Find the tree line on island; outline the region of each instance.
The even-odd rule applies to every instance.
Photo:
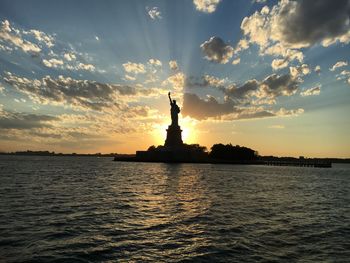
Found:
[[[257,151],[249,148],[237,145],[235,146],[231,144],[225,144],[220,143],[218,144],[214,144],[211,148],[209,152],[208,152],[206,147],[198,144],[193,144],[189,145],[184,143],[183,148],[190,150],[208,158],[216,160],[235,161],[253,161],[257,160],[259,156]],[[162,146],[154,147],[156,146],[150,146],[148,149],[149,152],[156,151]]]

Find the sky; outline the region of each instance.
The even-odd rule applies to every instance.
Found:
[[[350,68],[349,64],[350,46],[350,0],[283,0],[279,1],[267,0],[183,0],[141,1],[137,0],[91,1],[1,0],[0,8],[0,151],[43,150],[67,153],[133,153],[137,150],[145,150],[151,145],[163,145],[170,120],[169,90],[181,109],[179,119],[184,142],[190,144],[198,143],[209,148],[216,143],[228,143],[249,147],[264,155],[320,157],[350,157]]]

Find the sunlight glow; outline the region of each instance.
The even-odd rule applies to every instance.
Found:
[[[198,143],[197,137],[196,126],[198,121],[189,117],[185,117],[185,118],[180,117],[180,122],[179,124],[182,130],[182,139],[184,143],[189,144]],[[155,125],[153,130],[152,135],[154,139],[154,144],[157,145],[163,145],[165,141],[166,137],[166,129],[168,128],[169,124],[168,122],[164,122],[164,123]]]

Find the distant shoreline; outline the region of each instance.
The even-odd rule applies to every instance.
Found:
[[[0,157],[1,155],[14,156],[52,156],[75,157],[112,157],[112,158],[116,157],[122,159],[129,160],[135,158],[135,154],[126,154],[110,153],[106,154],[100,153],[89,154],[75,153],[58,153],[46,151],[19,151],[15,152],[0,152]],[[285,162],[292,161],[299,161],[301,158],[291,157],[287,157],[265,156],[259,156],[257,161],[251,163],[259,163],[262,161],[266,162],[281,161]],[[339,163],[350,163],[350,158],[305,158],[305,160],[324,162]],[[216,163],[231,163],[233,162],[227,161],[220,161]],[[235,162],[240,164],[240,161]],[[247,163],[246,161],[241,163]]]
[[[21,151],[19,152],[0,152],[0,155],[4,155],[21,156],[63,156],[82,157],[115,157],[116,155],[125,156],[131,156],[133,155],[122,154],[122,155],[115,153],[104,154],[100,153],[89,154],[75,153],[58,153],[46,151]]]

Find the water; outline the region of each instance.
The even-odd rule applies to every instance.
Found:
[[[0,156],[0,262],[193,262],[349,262],[350,218],[350,165],[336,165],[331,169],[296,167],[241,166],[198,164],[118,163],[109,158],[75,157],[38,157]]]

